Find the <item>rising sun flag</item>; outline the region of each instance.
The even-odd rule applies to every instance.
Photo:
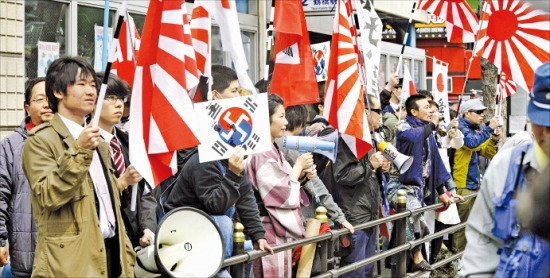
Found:
[[[372,147],[372,141],[369,130],[365,110],[364,98],[366,93],[364,86],[360,83],[359,66],[360,59],[358,53],[356,32],[352,14],[351,0],[339,0],[337,12],[334,21],[331,51],[328,69],[327,86],[325,94],[325,105],[324,115],[332,126],[339,131],[343,139],[358,159],[362,158]]]
[[[461,43],[474,42],[476,33],[478,32],[479,26],[477,16],[465,0],[420,0],[418,5],[419,9],[425,10],[440,17],[446,21],[447,39],[450,42]]]
[[[486,11],[480,15],[480,30],[475,51],[476,56],[486,58],[496,65],[507,78],[513,80],[517,87],[521,87],[526,91],[530,91],[533,84],[535,68],[550,60],[550,14],[534,8],[529,4],[523,1],[505,1],[501,0],[495,1],[488,0],[483,10]]]
[[[174,174],[177,170],[176,159],[176,150],[197,146],[200,142],[195,135],[196,129],[192,103],[188,92],[199,83],[199,74],[195,60],[195,52],[193,48],[188,16],[183,0],[171,1],[152,0],[149,5],[144,27],[141,47],[135,74],[130,113],[130,161],[148,183],[156,186],[165,179]]]

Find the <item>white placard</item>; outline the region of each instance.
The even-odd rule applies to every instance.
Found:
[[[313,59],[315,66],[314,68],[317,80],[317,82],[326,81],[330,54],[330,41],[315,44],[311,44]]]
[[[509,124],[509,128],[508,132],[511,134],[515,134],[524,130],[525,130],[525,126],[527,122],[527,116],[525,115],[510,115],[508,118]]]
[[[267,92],[262,94],[211,101],[196,103],[194,109],[196,116],[200,126],[198,137],[202,143],[198,146],[200,163],[204,162],[229,158],[237,146],[241,147],[245,154],[251,154],[263,152],[271,150],[271,139],[269,118],[267,100]]]
[[[59,58],[59,43],[55,42],[46,42],[38,41],[38,50],[37,77],[45,77],[49,66],[53,61]]]

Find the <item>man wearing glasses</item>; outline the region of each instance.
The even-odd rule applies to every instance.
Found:
[[[24,105],[27,115],[19,127],[1,142],[0,161],[0,266],[8,265],[8,252],[6,241],[10,241],[11,271],[16,276],[31,276],[32,270],[37,231],[36,224],[32,216],[30,189],[28,182],[24,175],[21,160],[23,147],[30,131],[36,126],[51,120],[53,113],[48,104],[45,91],[45,78],[38,78],[28,81],[24,96],[25,98]]]
[[[500,139],[499,122],[498,116],[494,116],[490,121],[488,126],[483,125],[484,118],[487,108],[482,103],[480,99],[472,99],[463,103],[461,109],[463,115],[459,119],[459,129],[464,135],[464,144],[461,148],[457,149],[454,156],[453,175],[454,180],[457,186],[457,194],[463,196],[479,191],[480,174],[479,169],[479,155],[488,159],[492,158],[496,154],[498,141]],[[461,221],[466,223],[475,200],[475,198],[471,198],[458,204],[458,210]],[[466,245],[465,231],[461,230],[453,235],[452,251],[456,253],[464,250]]]
[[[121,212],[124,222],[126,228],[126,232],[134,248],[138,246],[144,247],[150,245],[156,229],[157,218],[156,216],[157,202],[151,192],[152,188],[143,180],[141,176],[129,161],[129,141],[128,134],[124,131],[116,126],[120,122],[123,115],[124,105],[130,94],[131,88],[126,82],[120,79],[115,74],[110,74],[108,81],[108,85],[103,103],[99,122],[100,132],[103,139],[110,144],[111,157],[118,183],[118,187],[121,192]],[[137,185],[138,194],[136,200],[136,210],[131,210],[131,189],[133,185]],[[97,73],[99,79],[104,79],[104,73]]]

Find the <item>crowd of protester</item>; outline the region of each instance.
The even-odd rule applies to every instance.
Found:
[[[27,115],[15,132],[2,140],[0,162],[0,266],[10,265],[14,277],[133,277],[136,260],[135,248],[152,245],[162,211],[166,213],[181,207],[192,207],[209,215],[220,230],[227,258],[232,255],[234,220],[243,223],[249,249],[265,250],[269,253],[247,266],[247,277],[294,277],[296,270],[296,254],[290,250],[274,254],[273,246],[305,238],[305,219],[314,217],[315,208],[325,206],[332,229],[348,229],[352,246],[338,253],[340,267],[371,257],[376,253],[380,233],[376,227],[358,230],[354,226],[378,219],[386,200],[395,209],[398,189],[405,192],[408,210],[443,202],[443,210],[406,217],[406,241],[419,239],[457,223],[443,219],[443,214],[453,214],[459,222],[467,222],[466,229],[432,241],[430,246],[418,245],[407,253],[408,271],[430,271],[442,247],[458,254],[463,251],[461,275],[494,274],[499,277],[547,277],[550,273],[549,223],[547,218],[549,183],[542,175],[547,174],[550,149],[550,62],[537,69],[528,109],[529,128],[522,140],[511,140],[505,150],[498,150],[503,143],[499,119],[496,115],[486,123],[487,107],[478,99],[464,100],[450,123],[444,123],[439,106],[426,90],[403,99],[401,81],[396,75],[391,77],[378,98],[371,95],[365,96],[365,112],[374,147],[363,157],[358,160],[342,136],[338,136],[335,161],[311,152],[302,153],[285,147],[282,142],[285,136],[324,137],[336,131],[323,115],[323,103],[285,107],[284,102],[276,93],[267,96],[272,149],[246,157],[237,147],[228,159],[200,163],[197,147],[178,152],[178,173],[156,188],[149,185],[130,163],[128,153],[127,112],[131,87],[111,73],[97,126],[89,124],[96,107],[99,83],[105,74],[95,72],[89,63],[78,57],[65,57],[52,62],[45,78],[30,80],[26,88],[24,105]],[[238,97],[247,93],[239,87],[237,75],[230,67],[212,66],[211,98],[215,100]],[[383,142],[393,145],[399,153],[413,158],[411,167],[404,171],[374,146]],[[374,277],[374,263],[347,272],[341,277]],[[138,194],[135,210],[130,208],[132,188],[136,186]],[[479,162],[481,157],[492,160],[482,176]],[[262,79],[257,85],[261,94],[268,90],[269,82]],[[200,91],[207,100],[208,86],[201,80]],[[218,277],[231,277],[225,267],[218,273]],[[464,200],[465,196],[479,191],[478,197]],[[308,121],[308,110],[317,114]],[[395,246],[393,239],[386,248]],[[313,274],[321,270],[314,267]]]

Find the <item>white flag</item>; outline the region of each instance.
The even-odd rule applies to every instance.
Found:
[[[449,124],[450,122],[449,106],[448,97],[447,79],[448,73],[448,64],[442,61],[433,58],[432,77],[432,94],[435,102],[438,103],[440,111],[445,117],[445,123]]]

